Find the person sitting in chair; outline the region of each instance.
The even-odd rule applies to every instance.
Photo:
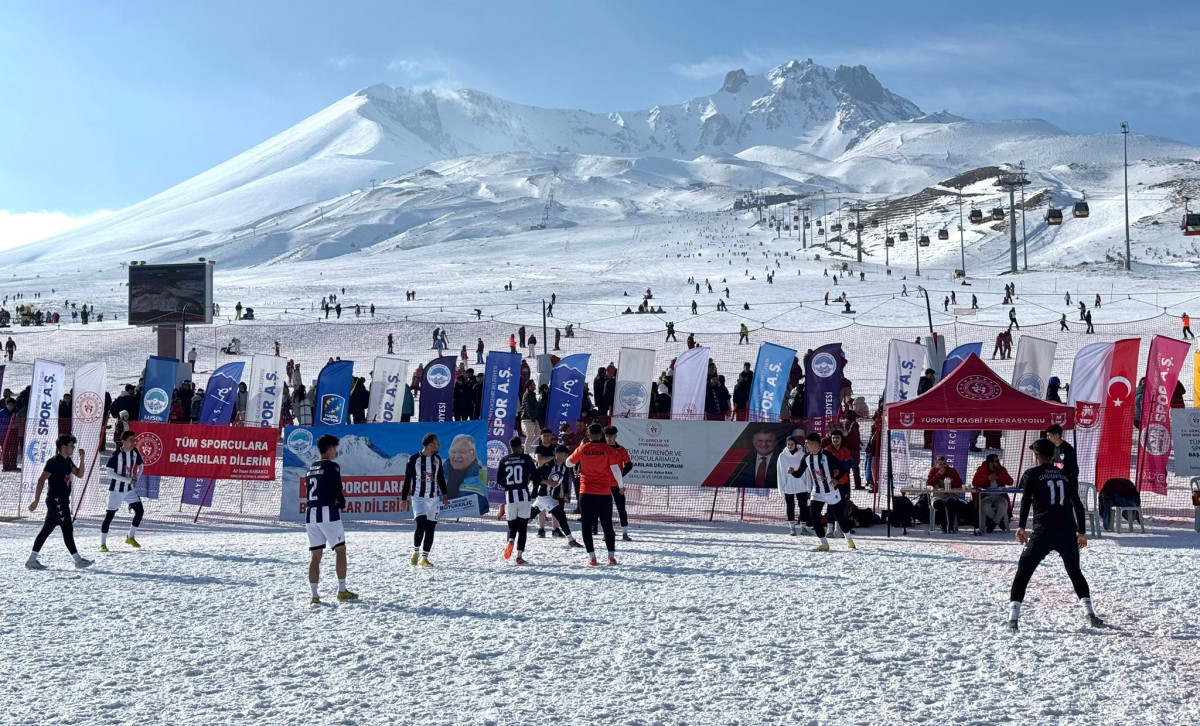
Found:
[[[935,490],[956,489],[960,490],[964,487],[961,476],[954,468],[949,466],[945,456],[938,456],[927,477],[927,485]],[[939,494],[935,491],[932,495],[935,513],[942,512],[944,517],[942,525],[942,533],[956,532],[959,512],[963,504],[957,494],[949,493]]]
[[[972,486],[978,489],[993,489],[1013,486],[1013,479],[1001,463],[998,455],[993,453],[988,455],[973,476]],[[984,518],[986,531],[990,533],[998,526],[1004,531],[1008,531],[1008,525],[1011,515],[1008,495],[1001,493],[991,494],[983,493],[980,504]]]

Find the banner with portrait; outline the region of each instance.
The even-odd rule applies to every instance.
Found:
[[[304,521],[304,478],[309,466],[318,459],[317,439],[328,433],[340,439],[336,461],[340,466],[347,506],[343,518],[398,521],[412,519],[412,512],[400,512],[401,494],[408,458],[422,449],[421,439],[430,432],[438,435],[450,502],[439,514],[443,518],[480,516],[488,511],[488,480],[486,464],[487,422],[477,420],[460,422],[382,423],[310,427],[287,426],[284,433],[283,474],[280,521]]]

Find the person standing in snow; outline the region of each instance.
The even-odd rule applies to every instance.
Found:
[[[813,534],[808,525],[809,492],[804,488],[805,481],[789,474],[801,466],[805,453],[798,447],[796,436],[789,436],[786,441],[786,448],[777,456],[777,479],[780,491],[784,494],[786,514],[791,536],[797,536],[797,515],[801,527],[800,534],[807,536]]]
[[[110,478],[105,516],[101,526],[101,537],[100,552],[108,552],[107,539],[109,528],[122,503],[126,503],[133,514],[132,522],[125,543],[133,548],[141,548],[135,537],[144,513],[144,509],[136,489],[137,479],[143,463],[140,452],[135,448],[136,432],[125,430],[120,437],[120,448],[111,455],[106,466],[107,475]]]
[[[320,604],[318,590],[320,565],[325,547],[333,549],[336,559],[336,574],[338,581],[337,600],[342,601],[356,600],[358,596],[346,588],[347,564],[344,527],[340,517],[340,511],[346,508],[339,465],[333,460],[337,458],[339,438],[327,434],[320,437],[317,442],[320,458],[309,467],[306,476],[306,528],[310,549],[309,580],[311,595],[310,604]]]
[[[422,439],[422,450],[411,456],[408,462],[401,497],[401,511],[413,511],[415,523],[413,554],[411,560],[412,566],[433,567],[428,558],[433,543],[439,508],[448,504],[447,488],[442,460],[439,454],[440,442],[436,434],[428,433]]]
[[[1015,326],[1018,331],[1020,328],[1017,318],[1015,307],[1011,307],[1008,315],[1010,322],[1010,326]]]
[[[82,478],[84,474],[84,452],[79,450],[79,462],[76,466],[71,458],[75,450],[76,438],[69,434],[62,434],[56,440],[56,455],[48,459],[36,484],[35,496],[27,509],[31,512],[36,511],[44,485],[49,484],[46,500],[47,514],[43,526],[36,536],[31,553],[25,564],[26,569],[43,570],[47,567],[39,561],[39,553],[46,540],[56,527],[60,528],[67,550],[72,555],[76,569],[83,569],[92,565],[93,561],[83,558],[77,551],[73,536],[73,522],[70,508],[72,476]]]
[[[847,473],[844,463],[827,451],[822,450],[820,434],[810,432],[805,439],[805,453],[799,466],[787,470],[790,475],[802,480],[811,497],[810,520],[820,544],[813,548],[813,552],[828,552],[830,548],[826,536],[826,528],[822,517],[824,508],[828,506],[831,517],[837,521],[843,533],[848,548],[852,550],[857,548],[849,533],[852,528],[846,509],[848,505],[839,491],[835,481]]]

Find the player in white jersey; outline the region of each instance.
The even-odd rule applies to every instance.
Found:
[[[555,447],[553,459],[539,467],[535,475],[535,488],[534,511],[540,514],[549,514],[556,524],[556,532],[562,532],[568,539],[568,547],[582,547],[571,532],[565,512],[565,504],[571,494],[574,468],[565,462],[571,451],[567,446],[560,444]]]
[[[320,437],[316,443],[321,457],[310,466],[306,474],[306,498],[305,515],[310,554],[309,579],[311,594],[310,604],[320,604],[318,589],[321,562],[326,545],[335,551],[336,562],[335,569],[339,586],[337,597],[339,601],[356,600],[358,596],[347,589],[347,560],[344,529],[339,512],[346,507],[339,466],[334,460],[338,454],[338,438],[328,434]]]
[[[136,434],[131,431],[125,431],[121,438],[121,447],[109,457],[106,467],[109,484],[107,499],[106,512],[101,528],[101,543],[98,551],[108,552],[107,539],[110,526],[122,503],[126,503],[133,516],[125,543],[133,548],[141,548],[136,539],[136,534],[144,513],[144,509],[136,490],[136,485],[143,463],[142,457],[135,446]]]
[[[401,511],[413,511],[415,521],[414,546],[411,562],[413,566],[433,567],[428,557],[432,545],[440,507],[448,504],[447,489],[442,460],[438,453],[441,444],[435,433],[427,433],[422,440],[422,450],[409,458],[402,493]]]
[[[790,474],[804,481],[811,497],[810,518],[820,542],[812,551],[829,552],[829,547],[822,515],[823,508],[828,505],[830,518],[837,521],[844,535],[847,547],[852,550],[857,548],[849,533],[851,528],[847,511],[848,501],[843,499],[837,487],[837,478],[846,472],[845,465],[830,452],[822,450],[820,434],[810,433],[805,440],[805,454],[799,467],[789,469]]]
[[[510,441],[510,453],[500,460],[497,468],[498,474],[498,484],[504,489],[505,495],[504,513],[508,524],[508,532],[507,543],[503,553],[504,560],[510,559],[515,546],[517,565],[527,564],[522,555],[526,546],[528,524],[532,514],[532,506],[530,486],[534,483],[536,466],[532,458],[524,453],[523,442],[520,437],[513,437]]]

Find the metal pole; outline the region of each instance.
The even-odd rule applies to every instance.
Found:
[[[916,254],[916,270],[915,275],[919,277],[920,275],[919,244],[919,229],[917,225],[917,213],[914,211],[914,242]]]
[[[960,218],[959,226],[960,236],[960,249],[962,270],[964,279],[966,278],[965,251],[965,236],[962,210],[963,206],[962,195],[962,187],[960,186],[958,190]]]
[[[887,245],[887,238],[889,234],[889,217],[890,205],[889,200],[885,199],[884,203],[885,207],[885,268],[890,268],[890,249]]]
[[[859,206],[852,208],[856,215],[856,241],[858,249],[857,250],[857,262],[861,265],[863,261],[862,243],[861,236],[861,213],[864,209]]]
[[[809,210],[807,206],[805,206],[801,215],[803,219],[801,228],[802,236],[802,249],[807,249],[807,230],[809,222],[808,218],[809,216]]]
[[[1131,253],[1129,209],[1128,172],[1128,142],[1129,126],[1127,122],[1122,122],[1121,126],[1124,143],[1124,194],[1125,216],[1125,244],[1126,248],[1125,265],[1125,271],[1131,271]]]
[[[1025,198],[1024,191],[1024,186],[1021,186],[1021,192],[1022,216],[1021,214],[1022,227],[1023,269],[1028,272],[1027,245],[1026,216]],[[1024,177],[1024,164],[1023,160],[1019,162],[1019,167]]]
[[[543,337],[542,339],[543,347],[543,355],[548,355],[547,342],[547,317],[546,302],[543,298],[542,305]]]
[[[1015,211],[1015,186],[1009,186],[1010,198],[1010,271],[1014,273],[1017,271],[1016,246]]]

